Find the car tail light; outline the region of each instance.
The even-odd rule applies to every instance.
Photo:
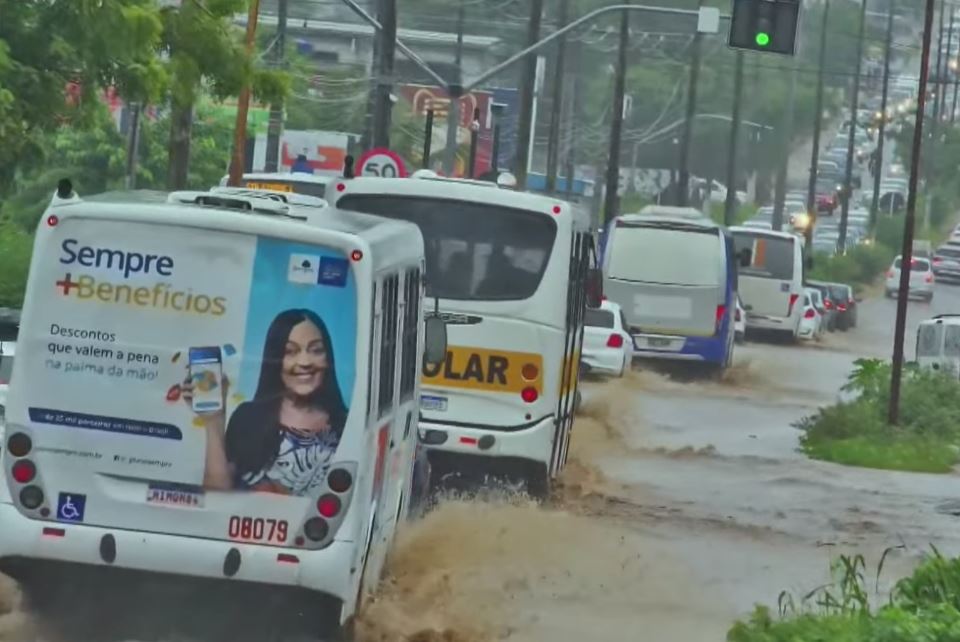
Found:
[[[13,466],[11,470],[14,480],[21,484],[26,484],[32,481],[36,475],[36,467],[32,461],[28,460],[18,460]]]
[[[533,387],[525,387],[521,392],[521,396],[524,402],[529,403],[533,403],[538,399],[539,395],[538,391]]]
[[[942,263],[942,259],[939,257],[934,257],[933,262],[935,264],[937,264]]]
[[[925,282],[928,283],[932,283],[933,281],[933,274],[931,273],[927,273],[925,278]]]
[[[328,475],[327,482],[330,489],[338,493],[344,493],[352,486],[352,475],[346,470],[337,468],[331,471]]]
[[[735,312],[735,319],[737,322],[741,321],[741,313],[739,308],[737,308]]]
[[[721,329],[723,319],[724,319],[726,311],[726,305],[717,305],[715,313],[715,333],[719,334]]]
[[[622,335],[615,333],[609,336],[607,343],[607,347],[614,348],[619,348],[623,346],[624,342]]]
[[[804,317],[808,319],[812,319],[815,318],[816,314],[815,310],[811,308],[805,311],[804,316]]]
[[[340,512],[342,505],[340,499],[334,495],[330,494],[326,494],[319,498],[316,505],[318,513],[322,516],[328,519],[335,517]]]
[[[320,541],[324,539],[329,532],[329,526],[324,518],[316,517],[307,521],[304,525],[304,533],[306,537],[313,541]]]
[[[793,293],[795,294],[790,294],[788,309],[788,316],[792,315],[792,310],[795,304],[799,297],[799,294]]]
[[[829,299],[824,299],[824,308],[828,310],[832,309],[833,307],[833,302]]]
[[[887,273],[887,278],[893,278],[895,275],[895,271],[892,269],[890,269]]]
[[[843,312],[847,310],[847,305],[843,303],[839,303],[841,304],[838,304],[838,310],[841,312]]]
[[[24,433],[15,433],[10,436],[7,442],[7,449],[10,454],[18,458],[26,456],[32,449],[32,441],[30,437]]]

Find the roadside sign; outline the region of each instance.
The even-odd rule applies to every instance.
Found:
[[[357,164],[358,169],[357,176],[370,176],[390,178],[397,177],[407,177],[407,172],[404,163],[400,156],[391,150],[384,148],[375,148],[364,153],[360,158]]]

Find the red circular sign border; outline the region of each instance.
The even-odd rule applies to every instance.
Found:
[[[370,158],[376,155],[384,155],[390,158],[396,165],[398,169],[398,178],[404,178],[408,176],[405,164],[400,156],[395,152],[388,148],[374,148],[361,155],[356,164],[358,178],[363,176],[362,170],[365,164]]]

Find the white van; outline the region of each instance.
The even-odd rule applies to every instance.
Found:
[[[940,371],[948,374],[954,378],[960,378],[960,315],[954,314],[943,314],[921,322],[918,327],[915,356],[919,367]]]
[[[803,311],[802,300],[804,288],[803,238],[789,233],[738,227],[733,227],[728,230],[733,235],[738,253],[749,250],[750,256],[749,265],[739,267],[739,291],[747,313],[747,329],[776,330],[796,339]]]
[[[323,215],[269,198],[206,192],[173,193],[165,203],[118,199],[82,201],[63,183],[37,229],[10,392],[0,469],[0,569],[10,560],[45,560],[299,589],[322,606],[334,602],[333,626],[348,625],[365,590],[375,587],[396,531],[410,503],[424,337],[423,294],[424,245],[417,227],[408,223],[321,208]],[[446,348],[442,321],[431,318],[432,335],[431,364],[441,361]]]

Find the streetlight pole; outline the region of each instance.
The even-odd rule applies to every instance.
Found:
[[[881,109],[881,117],[878,129],[878,143],[876,152],[877,156],[873,178],[873,191],[870,212],[870,224],[871,230],[875,227],[879,204],[880,188],[883,165],[883,158],[887,117],[887,105],[888,95],[894,14],[892,3],[887,16],[886,39],[884,57],[884,70],[882,84]]]
[[[627,49],[629,37],[629,12],[623,11],[621,17],[618,50],[618,55],[614,87],[613,111],[611,125],[607,169],[603,219],[604,224],[618,214],[621,143],[625,96],[625,81],[627,61]]]
[[[816,220],[817,205],[816,199],[817,162],[819,155],[820,138],[822,121],[824,82],[824,71],[827,42],[827,27],[829,18],[830,0],[825,0],[824,4],[821,28],[819,57],[818,62],[817,87],[815,106],[813,143],[812,147],[809,173],[807,199],[807,210],[812,214],[811,223],[806,226],[805,235],[808,249],[811,241],[813,224]]]
[[[280,142],[284,121],[284,104],[280,101],[276,101],[271,105],[269,119],[266,153],[265,172],[278,172],[279,164],[279,154]],[[274,64],[279,68],[283,67],[285,56],[288,6],[288,0],[278,0],[278,22],[276,39],[273,45],[273,56]]]
[[[678,183],[676,187],[676,201],[679,206],[686,206],[689,198],[689,157],[693,131],[693,125],[696,111],[697,91],[700,70],[702,35],[698,30],[694,35],[691,45],[691,62],[687,95],[686,111],[680,150]],[[728,184],[728,190],[733,189]]]
[[[561,121],[563,116],[566,37],[559,39],[557,46],[556,57],[554,64],[554,74],[547,156],[546,181],[546,193],[553,194],[556,190],[556,185],[560,156],[560,137]],[[561,0],[559,8],[558,22],[561,26],[565,25],[568,19],[569,0]]]
[[[794,102],[798,73],[795,61],[792,66],[789,96],[781,129],[781,159],[776,177],[774,210],[772,218],[772,228],[776,231],[782,231],[787,178],[794,119]]]
[[[917,188],[928,77],[932,27],[935,4],[935,0],[926,0],[926,4],[921,59],[921,63],[912,147],[909,187],[904,225],[903,243],[901,250],[901,265],[891,374],[890,393],[888,412],[888,423],[892,425],[898,424],[902,371],[904,355],[904,340],[913,244]]]
[[[853,79],[852,96],[850,110],[850,125],[848,133],[847,150],[841,206],[841,218],[839,232],[838,248],[840,253],[844,253],[846,241],[848,218],[852,188],[851,184],[857,115],[859,104],[860,78],[862,61],[862,54],[864,41],[867,0],[861,0],[856,66],[856,70]]]
[[[737,207],[737,192],[735,187],[737,167],[737,146],[739,138],[742,90],[744,71],[744,54],[742,50],[737,50],[736,55],[734,85],[734,99],[732,111],[732,118],[728,148],[726,184],[727,189],[724,207],[724,224],[730,226],[734,224]]]
[[[520,110],[518,123],[514,173],[518,189],[525,189],[530,151],[529,142],[535,127],[533,109],[536,87],[537,56],[531,52],[524,60],[520,99]],[[537,43],[539,38],[544,0],[532,0],[527,27],[526,42],[528,47]]]
[[[934,120],[933,129],[934,139],[938,120],[939,121],[940,115],[940,95],[942,91],[941,75],[943,51],[943,38],[944,22],[945,0],[940,0],[939,13],[939,22],[937,52],[936,67],[934,72],[936,92],[934,104],[933,116]]]

